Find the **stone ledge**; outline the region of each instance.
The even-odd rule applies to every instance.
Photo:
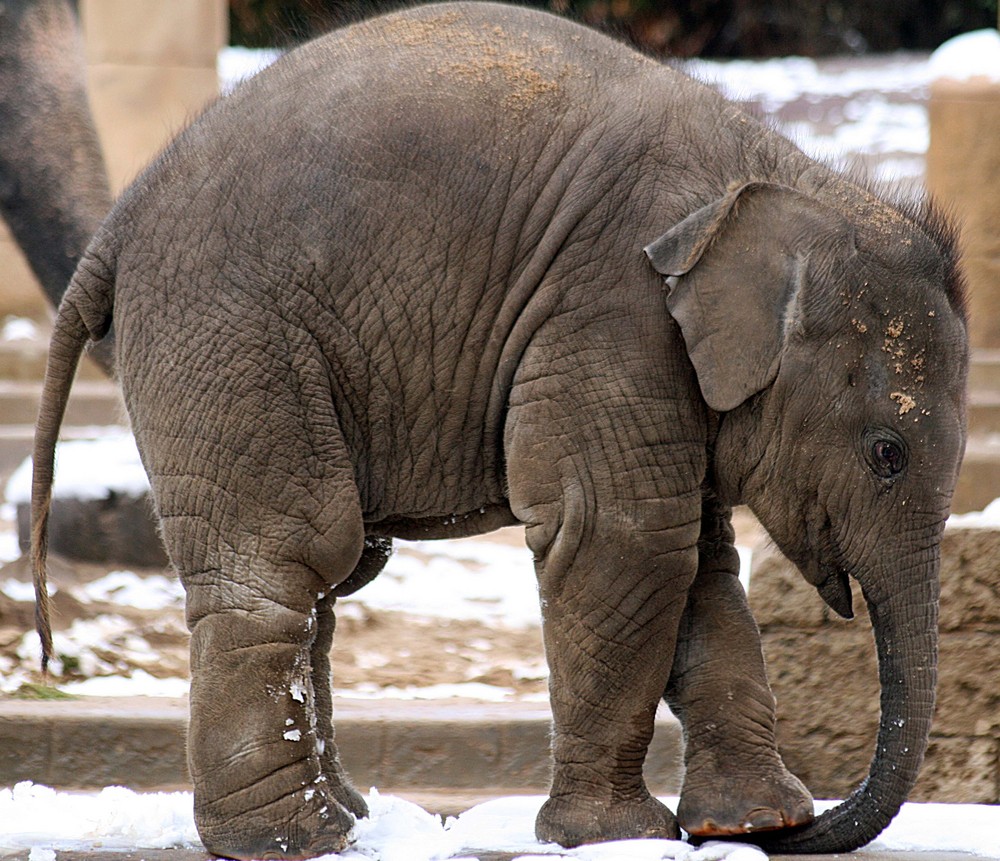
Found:
[[[336,700],[336,733],[342,761],[358,787],[390,790],[479,792],[484,787],[502,787],[507,793],[544,794],[549,787],[551,715],[547,706],[521,703],[411,702]],[[25,701],[0,698],[0,786],[30,780],[61,788],[89,788],[116,784],[138,789],[188,786],[185,751],[187,709],[185,700],[86,698],[60,701]],[[651,790],[659,794],[678,794],[681,780],[680,724],[668,715],[660,716],[644,770]]]

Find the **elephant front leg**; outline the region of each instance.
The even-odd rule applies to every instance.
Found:
[[[674,815],[648,792],[642,772],[660,694],[668,676],[676,630],[683,607],[686,584],[694,574],[693,550],[655,554],[633,536],[596,530],[592,547],[576,550],[571,570],[556,573],[540,565],[540,589],[554,723],[553,744],[554,771],[550,797],[540,811],[536,824],[537,838],[569,847],[591,842],[648,837],[676,839],[679,833]]]
[[[329,665],[319,656],[333,631],[329,609],[303,611],[259,597],[239,608],[217,609],[200,617],[193,626],[191,705],[188,751],[195,798],[195,820],[202,840],[209,852],[229,858],[304,858],[344,849],[356,815],[364,815],[364,802],[347,784],[336,758],[329,712]],[[189,606],[199,607],[198,587],[188,587]]]
[[[699,571],[688,597],[665,699],[682,723],[685,741],[685,777],[677,816],[682,827],[692,835],[709,838],[803,825],[813,818],[812,799],[807,789],[783,764],[775,740],[775,702],[767,681],[759,633],[738,579],[739,561],[733,542],[730,512],[710,497],[704,502]]]
[[[536,559],[553,717],[553,775],[551,791],[535,822],[538,839],[570,847],[585,843],[643,837],[676,838],[679,833],[674,815],[650,794],[641,774],[658,706],[670,674],[679,624],[698,565],[702,479],[708,464],[704,444],[707,427],[686,359],[661,350],[669,320],[657,291],[627,291],[628,303],[621,307],[617,290],[603,284],[599,290],[581,292],[582,304],[574,314],[572,305],[533,332],[511,389],[505,429],[505,448],[510,509],[527,526],[526,539]]]

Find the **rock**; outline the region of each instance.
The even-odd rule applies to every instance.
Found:
[[[68,559],[85,562],[149,568],[166,567],[169,563],[160,539],[150,500],[145,494],[138,497],[111,492],[104,499],[55,498],[52,503],[49,528],[49,550]],[[22,503],[17,506],[18,538],[21,551],[26,553],[30,543],[30,504]]]
[[[116,434],[92,440],[78,440],[60,443],[57,448],[55,478],[49,525],[49,550],[74,561],[141,567],[163,567],[169,564],[158,534],[158,528],[148,493],[148,482],[131,434]],[[19,545],[23,553],[30,546],[31,459],[26,459],[15,472],[6,486],[6,499],[16,506]]]

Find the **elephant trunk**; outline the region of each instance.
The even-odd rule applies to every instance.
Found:
[[[795,831],[759,835],[759,842],[768,852],[795,853],[845,853],[868,843],[881,833],[898,812],[916,780],[926,749],[935,702],[937,652],[938,562],[934,559],[931,576],[915,577],[914,586],[902,593],[880,596],[864,591],[877,649],[881,690],[881,715],[876,747],[868,776],[846,801],[816,818],[811,824]]]

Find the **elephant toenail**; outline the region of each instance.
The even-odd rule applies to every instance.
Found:
[[[785,824],[784,819],[778,811],[768,808],[751,810],[742,826],[747,831],[754,831],[771,830],[782,828]]]

